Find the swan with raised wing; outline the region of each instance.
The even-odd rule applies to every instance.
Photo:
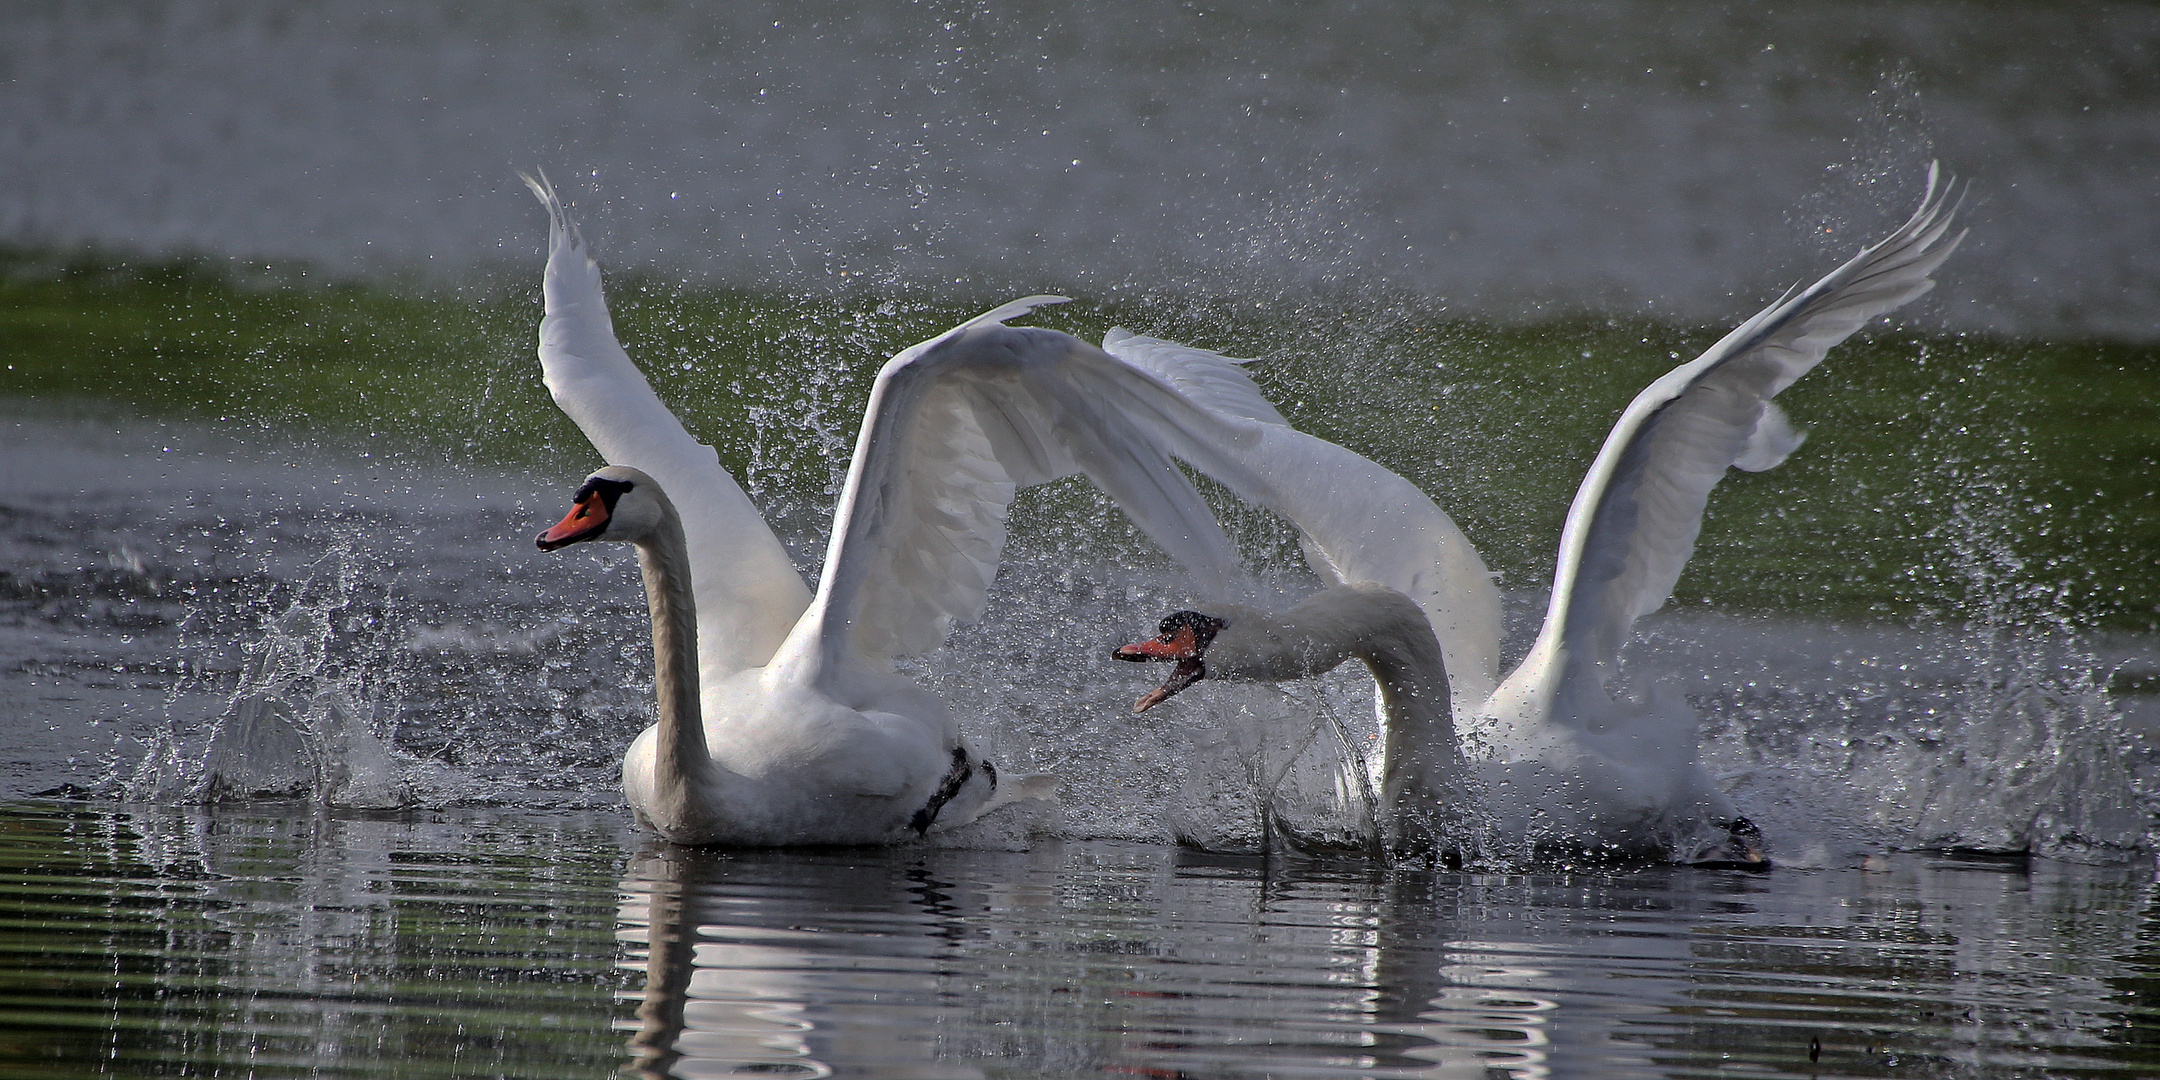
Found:
[[[1683,861],[1760,863],[1760,839],[1698,761],[1698,719],[1678,694],[1654,692],[1641,702],[1615,696],[1606,683],[1637,618],[1662,606],[1693,549],[1709,492],[1730,466],[1758,472],[1780,464],[1802,440],[1772,399],[1859,327],[1930,290],[1930,275],[1963,237],[1949,238],[1948,188],[1931,166],[1923,204],[1904,225],[1806,289],[1796,289],[1742,324],[1700,356],[1651,383],[1621,413],[1575,495],[1562,531],[1549,606],[1537,639],[1506,680],[1494,685],[1500,633],[1497,590],[1472,552],[1436,561],[1416,538],[1460,535],[1432,500],[1400,479],[1380,490],[1310,482],[1324,452],[1309,453],[1304,477],[1283,477],[1274,506],[1302,530],[1309,561],[1333,586],[1280,616],[1239,609],[1176,613],[1163,620],[1156,637],[1118,649],[1119,659],[1173,662],[1171,678],[1136,704],[1144,711],[1203,678],[1280,681],[1317,675],[1352,657],[1365,661],[1377,681],[1387,740],[1382,775],[1383,830],[1394,847],[1465,850],[1478,844],[1473,828],[1484,827],[1503,844],[1537,843],[1658,855]],[[1369,477],[1380,466],[1334,447],[1342,472]]]
[[[894,356],[879,372],[870,394],[815,593],[804,587],[784,549],[712,448],[696,442],[660,401],[615,338],[596,263],[546,178],[527,180],[552,219],[539,353],[549,392],[611,465],[588,479],[566,518],[539,538],[543,549],[594,539],[637,544],[653,615],[661,713],[625,755],[625,792],[638,817],[675,842],[757,845],[886,842],[960,824],[1005,800],[1040,792],[1046,779],[1015,785],[969,749],[943,700],[893,671],[892,658],[938,648],[952,622],[980,617],[1003,550],[1006,512],[1018,488],[1082,473],[1113,497],[1139,527],[1191,569],[1203,593],[1233,594],[1241,575],[1234,550],[1172,454],[1235,484],[1240,463],[1220,410],[1259,400],[1243,373],[1215,354],[1189,350],[1158,358],[1124,359],[1056,331],[1002,324],[1058,297],[1034,296],[1003,306]]]

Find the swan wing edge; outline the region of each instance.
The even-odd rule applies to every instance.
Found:
[[[1007,512],[1018,490],[1084,473],[1154,540],[1182,562],[1212,591],[1234,590],[1241,574],[1235,553],[1207,505],[1171,457],[1176,421],[1198,410],[1167,386],[1067,334],[1036,327],[1007,327],[987,315],[1022,312],[1044,298],[1029,298],[977,318],[889,360],[874,384],[838,508],[823,575],[810,613],[785,650],[791,655],[815,655],[822,669],[842,670],[932,651],[955,624],[980,618],[1004,552]]]
[[[1550,607],[1532,658],[1564,655],[1577,663],[1612,664],[1638,618],[1663,606],[1692,552],[1709,492],[1731,466],[1761,472],[1783,461],[1805,438],[1770,399],[1821,362],[1828,351],[1867,323],[1927,293],[1935,285],[1931,275],[1962,241],[1963,232],[1942,243],[1955,217],[1951,183],[1931,164],[1926,195],[1906,223],[1805,289],[1792,291],[1738,326],[1706,352],[1651,383],[1624,409],[1579,488],[1563,528]]]
[[[1406,594],[1426,613],[1441,647],[1458,716],[1481,703],[1496,685],[1502,609],[1493,574],[1458,525],[1426,494],[1402,476],[1353,451],[1293,428],[1259,391],[1239,360],[1206,350],[1115,329],[1105,338],[1105,350],[1161,379],[1210,412],[1221,434],[1205,435],[1180,448],[1179,456],[1244,499],[1283,516],[1297,528],[1309,566],[1332,584],[1375,583]]]
[[[707,683],[767,662],[810,601],[810,594],[784,548],[742,488],[721,464],[716,450],[693,437],[660,399],[615,336],[599,268],[566,205],[543,173],[520,176],[550,215],[549,255],[543,280],[544,310],[537,348],[544,382],[557,406],[576,424],[606,463],[634,466],[654,477],[680,512],[690,555],[692,583],[697,605],[700,670]]]

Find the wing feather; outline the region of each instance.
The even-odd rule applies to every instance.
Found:
[[[1178,446],[1178,455],[1246,500],[1279,513],[1299,529],[1309,565],[1325,578],[1341,583],[1375,582],[1409,595],[1424,610],[1440,642],[1457,708],[1481,704],[1495,686],[1501,626],[1499,593],[1484,562],[1457,525],[1426,494],[1402,477],[1355,452],[1291,428],[1234,361],[1217,353],[1113,329],[1104,347],[1118,357],[1157,376],[1215,415],[1216,428]]]
[[[894,357],[876,378],[838,509],[826,564],[810,615],[788,647],[812,650],[824,668],[842,670],[936,648],[954,622],[979,618],[1002,555],[1007,510],[1018,489],[1079,473],[1091,477],[1152,537],[1195,569],[1209,589],[1230,589],[1237,573],[1236,557],[1205,502],[1175,465],[1161,427],[1165,410],[1189,421],[1205,414],[1159,382],[1055,330],[1005,327],[987,315]],[[1024,302],[991,313],[1024,311]]]
[[[692,437],[656,395],[615,337],[598,267],[559,197],[543,175],[522,177],[550,215],[549,255],[544,280],[544,312],[538,352],[545,382],[559,408],[574,421],[607,462],[640,468],[658,481],[682,515],[697,606],[700,667],[707,677],[765,664],[808,604],[811,596],[781,544],[733,477],[720,465],[716,451]]]
[[[1948,202],[1950,187],[1932,165],[1923,204],[1903,226],[1806,289],[1794,291],[1749,319],[1700,356],[1653,382],[1623,411],[1578,491],[1564,527],[1541,649],[1559,648],[1576,659],[1602,664],[1613,662],[1637,618],[1662,606],[1692,552],[1709,492],[1730,466],[1761,472],[1782,462],[1803,439],[1770,399],[1820,362],[1828,351],[1865,324],[1932,289],[1931,274],[1962,240],[1963,233],[1942,244],[1955,212]]]
[[[1122,328],[1112,328],[1104,338],[1102,349],[1127,363],[1157,377],[1197,405],[1225,415],[1243,417],[1268,424],[1288,426],[1288,421],[1260,394],[1256,385],[1240,366],[1253,361],[1228,357],[1221,353],[1136,334]]]
[[[1244,586],[1236,555],[1205,502],[1176,464],[1181,460],[1230,488],[1239,497],[1282,513],[1300,528],[1317,569],[1344,581],[1378,581],[1418,598],[1438,629],[1461,696],[1478,700],[1493,687],[1499,626],[1498,595],[1482,562],[1453,522],[1409,482],[1357,454],[1290,428],[1235,362],[1221,354],[1121,332],[1110,334],[1107,352],[1052,330],[1007,327],[982,318],[890,360],[873,387],[815,603],[790,645],[833,670],[935,648],[954,622],[979,618],[1005,542],[1005,515],[1018,489],[1075,474],[1088,475],[1145,533],[1189,567],[1204,594],[1221,599]]]

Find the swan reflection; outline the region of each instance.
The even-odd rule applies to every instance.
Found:
[[[1895,1063],[1955,1075],[2015,1071],[2040,1056],[2057,1071],[2150,1074],[2149,1016],[2160,905],[2150,871],[1910,855],[1885,858],[1874,870],[1765,875],[1654,869],[1621,873],[1504,875],[1379,871],[1361,864],[1222,859],[1132,844],[1053,844],[1025,852],[928,849],[716,853],[654,847],[621,869],[623,828],[600,817],[546,824],[472,811],[442,820],[342,820],[275,807],[156,813],[46,808],[15,814],[0,846],[0,868],[29,885],[7,910],[39,932],[15,944],[47,973],[49,1010],[16,1017],[44,1046],[77,1048],[52,1074],[106,1074],[114,1061],[191,1060],[242,1073],[269,1051],[361,1069],[472,1073],[478,1046],[500,1076],[600,1075],[616,1065],[641,1076],[1293,1075],[1307,1077],[1662,1077],[1677,1071],[1845,1075],[1884,1075]],[[86,1014],[118,1021],[102,1043],[78,1043]]]
[[[1888,1053],[1995,1061],[2020,1034],[2080,1042],[2107,1028],[2110,964],[2033,983],[2009,976],[2040,941],[2079,956],[2119,956],[2152,906],[2153,885],[2108,871],[1986,872],[1910,857],[1881,872],[1773,876],[1654,868],[1613,874],[1486,875],[1376,869],[1363,863],[1237,859],[1129,845],[1052,845],[1022,853],[946,849],[705,852],[656,845],[633,859],[620,890],[624,965],[647,976],[633,1016],[623,1018],[633,1073],[653,1078],[733,1075],[961,1078],[995,1073],[1179,1077],[1249,1069],[1314,1077],[1457,1078],[1666,1075],[1670,1062],[1709,1052],[1776,1073]],[[1957,1003],[1915,1018],[1914,1001]],[[1909,983],[1888,994],[1887,972]],[[2074,917],[2074,936],[2051,920]]]
[[[957,924],[944,902],[943,886],[922,870],[879,859],[859,864],[843,854],[814,857],[715,852],[656,845],[634,856],[623,882],[618,939],[631,948],[623,963],[647,974],[634,1019],[618,1025],[630,1031],[631,1070],[644,1077],[697,1077],[753,1074],[780,1077],[825,1077],[839,1072],[921,1080],[970,1080],[984,1075],[979,1069],[938,1059],[940,1018]]]

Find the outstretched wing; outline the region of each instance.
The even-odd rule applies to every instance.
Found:
[[[996,321],[1055,298],[1032,298],[1000,309],[896,356],[882,369],[874,384],[835,519],[827,560],[810,615],[788,646],[842,667],[936,648],[953,622],[979,618],[1002,555],[1007,510],[1018,489],[1082,472],[1114,498],[1138,526],[1190,568],[1206,591],[1229,593],[1240,577],[1236,556],[1209,508],[1170,457],[1184,432],[1208,425],[1208,414],[1161,381],[1066,334],[1044,329],[1006,327]]]
[[[1705,353],[1653,382],[1623,411],[1579,488],[1563,528],[1552,595],[1538,650],[1564,649],[1575,660],[1602,664],[1614,661],[1636,618],[1663,605],[1693,549],[1709,492],[1730,466],[1758,472],[1778,465],[1802,440],[1770,399],[1820,362],[1828,351],[1866,323],[1922,295],[1934,285],[1929,276],[1962,240],[1963,233],[1942,244],[1954,213],[1947,206],[1948,188],[1932,165],[1923,204],[1903,226],[1808,288],[1787,295],[1738,327]]]
[[[697,609],[700,668],[707,678],[765,664],[810,602],[810,594],[779,541],[733,477],[720,465],[716,451],[693,438],[660,400],[616,340],[598,269],[577,228],[544,175],[522,177],[547,209],[551,220],[539,353],[545,382],[557,405],[571,418],[608,463],[637,467],[657,480],[680,512],[689,551]]]
[[[1179,443],[1177,455],[1224,484],[1241,498],[1279,513],[1300,530],[1307,559],[1315,571],[1340,583],[1375,582],[1409,595],[1423,609],[1440,643],[1457,712],[1481,704],[1495,687],[1501,630],[1499,593],[1485,564],[1456,524],[1411,482],[1361,455],[1290,427],[1236,364],[1220,354],[1117,330],[1105,337],[1104,349],[1163,380],[1209,412],[1224,435]]]
[[[1112,497],[1138,526],[1191,570],[1204,593],[1228,594],[1242,583],[1234,549],[1176,462],[1182,460],[1249,501],[1283,514],[1302,530],[1317,569],[1345,581],[1377,581],[1413,595],[1431,614],[1465,696],[1477,702],[1491,689],[1498,634],[1498,595],[1477,555],[1453,523],[1410,483],[1365,458],[1289,427],[1234,361],[1212,352],[1113,330],[1102,350],[1054,330],[1003,327],[988,315],[894,358],[878,376],[858,439],[817,598],[785,652],[841,667],[935,648],[954,621],[979,617],[1002,554],[1007,509],[1018,488],[1083,473]]]

